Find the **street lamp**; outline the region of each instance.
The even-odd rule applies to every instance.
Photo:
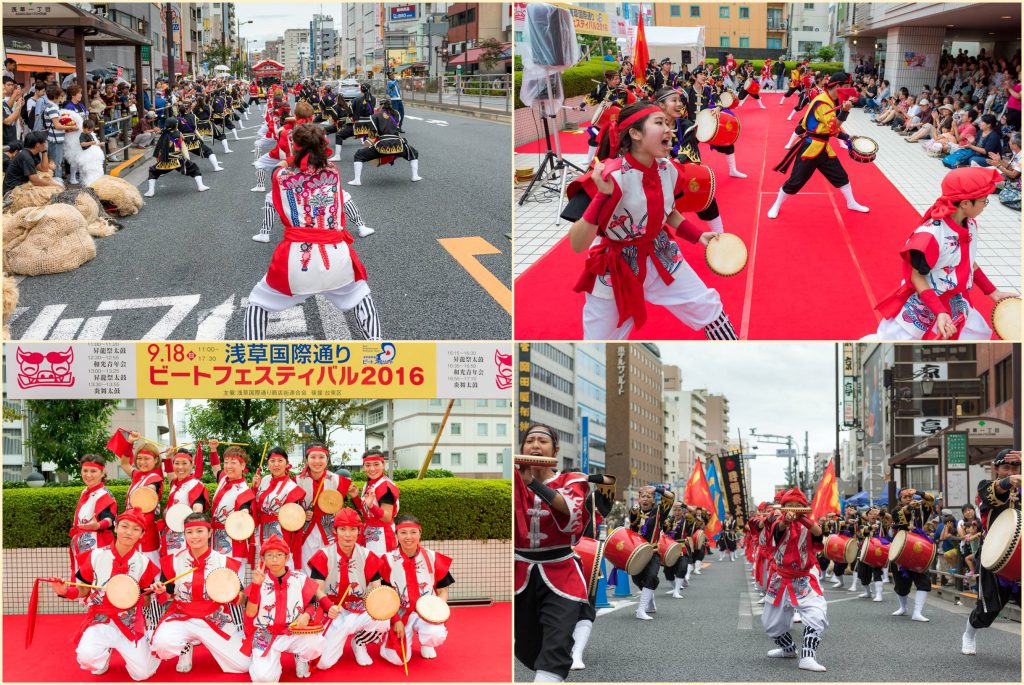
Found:
[[[243,22],[236,20],[236,34],[237,38],[236,43],[239,47],[239,56],[240,72],[241,72],[243,62],[244,64],[243,53],[243,48],[241,44],[240,30],[242,25],[254,23],[254,20],[250,20]],[[242,74],[238,73],[240,78]]]

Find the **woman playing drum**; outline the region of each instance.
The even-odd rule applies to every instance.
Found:
[[[148,512],[139,511],[145,520],[146,525],[141,544],[141,549],[155,564],[159,564],[160,556],[160,526],[157,522],[161,512],[159,502],[163,497],[165,483],[163,474],[160,469],[159,456],[159,448],[134,432],[129,435],[133,443],[129,448],[134,456],[134,460],[122,454],[119,461],[121,468],[131,475],[131,483],[129,487],[126,502],[126,509],[130,511],[133,507],[131,501],[134,493],[141,489],[151,489],[157,494],[157,507]]]
[[[327,513],[321,509],[319,496],[323,491],[337,492],[342,491],[343,496],[348,492],[351,480],[343,479],[328,470],[329,460],[328,450],[322,443],[312,442],[306,449],[306,466],[296,479],[296,483],[306,492],[301,504],[306,511],[306,523],[299,535],[301,543],[301,570],[308,574],[310,570],[308,563],[311,558],[324,547],[334,545],[334,513]]]
[[[686,113],[695,120],[698,114],[705,109],[716,109],[732,113],[711,86],[707,84],[707,73],[704,66],[699,66],[691,72],[693,83],[683,89],[682,96]],[[730,177],[744,178],[748,176],[738,170],[735,152],[735,143],[726,145],[711,145],[711,149],[726,155]]]
[[[275,535],[289,545],[293,557],[292,562],[296,569],[301,569],[301,545],[298,532],[284,530],[278,517],[278,513],[284,504],[301,502],[305,496],[305,491],[293,481],[289,473],[290,464],[288,456],[284,449],[277,447],[271,449],[267,455],[267,466],[269,474],[262,477],[256,488],[256,493],[254,517],[257,525],[258,537],[262,556],[262,544]]]
[[[251,515],[256,494],[245,481],[247,454],[242,446],[229,446],[223,457],[223,470],[219,477],[212,503],[212,539],[210,545],[216,552],[229,557],[238,562],[240,575],[244,576],[250,553],[251,540],[235,540],[230,536],[226,526],[229,517],[236,512],[245,511]],[[211,442],[216,450],[215,440]]]
[[[925,537],[924,525],[934,510],[934,495],[912,488],[903,488],[899,494],[899,507],[893,514],[894,524],[897,531],[904,531]],[[915,571],[897,564],[894,579],[894,589],[899,601],[899,608],[891,615],[902,616],[907,613],[909,592],[912,584],[916,587],[914,607],[912,619],[916,621],[927,622],[922,612],[931,588],[930,576],[925,572]]]
[[[201,461],[197,470],[194,466],[195,457],[182,447],[172,458],[173,477],[169,485],[166,507],[168,511],[176,505],[182,505],[194,512],[202,512],[209,509],[209,493],[206,487],[198,478],[202,473]],[[183,531],[176,531],[167,526],[163,532],[161,550],[163,556],[173,554],[186,548]]]
[[[401,127],[399,114],[394,110],[390,99],[384,97],[380,104],[380,110],[369,118],[374,132],[371,138],[373,144],[359,149],[354,155],[354,179],[347,184],[357,186],[361,185],[361,174],[364,163],[378,159],[382,160],[380,164],[393,164],[395,159],[400,157],[408,160],[411,168],[411,181],[415,182],[423,180],[418,173],[418,153],[404,137],[404,131]],[[383,145],[387,140],[396,149],[383,151]]]
[[[881,602],[883,589],[882,574],[884,563],[873,562],[869,564],[863,557],[858,560],[857,569],[857,576],[864,589],[863,593],[857,597],[866,598],[871,598],[876,602]],[[873,506],[866,512],[866,517],[861,523],[858,533],[858,537],[862,544],[874,538],[887,545],[890,539],[883,537],[882,525],[879,516],[880,512],[878,507]]]
[[[675,198],[682,191],[683,177],[678,166],[666,159],[670,152],[673,121],[655,105],[637,104],[626,108],[605,142],[610,147],[605,161],[573,183],[569,191],[571,198],[561,217],[574,222],[569,231],[570,244],[575,252],[589,251],[586,267],[574,290],[586,293],[583,317],[585,339],[625,339],[634,327],[641,328],[647,319],[646,302],[662,305],[690,328],[703,329],[708,339],[737,339],[717,291],[706,286],[683,258],[678,245],[670,236],[669,229],[690,241],[707,245],[717,234],[712,231],[704,232],[683,218],[674,208]],[[644,191],[647,186],[659,189],[655,194]]]
[[[79,498],[76,508],[70,534],[71,539],[69,548],[71,575],[78,573],[78,559],[79,555],[112,543],[114,539],[112,533],[117,513],[117,503],[105,484],[104,460],[101,456],[93,454],[83,455],[80,461],[80,474],[85,487]]]
[[[997,289],[977,263],[979,236],[976,218],[984,211],[1001,175],[991,168],[962,168],[949,171],[942,180],[942,194],[923,216],[923,224],[912,233],[900,253],[902,260],[902,284],[875,308],[886,318],[880,322],[875,338],[887,340],[955,339],[972,340],[990,340],[992,331],[985,319],[971,304],[969,294],[975,285],[996,303],[1015,295]]]
[[[376,449],[371,449],[363,454],[363,470],[368,479],[361,491],[355,482],[349,488],[349,495],[353,500],[357,510],[364,519],[364,527],[358,543],[380,556],[397,547],[394,520],[399,511],[399,499],[400,491],[397,485],[385,475],[385,461],[383,453]]]

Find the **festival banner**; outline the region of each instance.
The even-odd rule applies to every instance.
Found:
[[[743,524],[747,519],[745,482],[743,470],[742,450],[730,450],[721,454],[718,458],[719,472],[721,480],[721,485],[729,512]]]
[[[722,524],[716,512],[716,508],[711,496],[709,487],[701,461],[697,459],[692,473],[687,482],[684,492],[683,500],[688,505],[699,506],[711,511],[711,519],[706,526],[706,532],[709,537],[715,538],[722,529]]]
[[[511,343],[504,343],[302,342],[247,342],[27,343],[6,343],[6,394],[13,399],[138,399],[175,397],[185,399],[302,398],[451,398],[510,399],[513,380]]]
[[[715,461],[713,460],[709,462],[707,474],[707,478],[710,494],[715,506],[714,510],[719,519],[724,521],[727,513],[726,501],[720,485],[718,471]]]
[[[531,404],[531,376],[530,343],[518,343],[518,356],[516,397],[518,434],[524,434],[529,425]]]
[[[829,513],[842,514],[834,468],[834,461],[831,459],[813,495],[811,506],[811,519],[815,521]]]

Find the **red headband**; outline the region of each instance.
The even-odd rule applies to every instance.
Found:
[[[329,456],[329,453],[327,449],[321,446],[314,446],[306,449],[306,456],[308,457],[310,454],[319,453]]]
[[[260,553],[261,557],[271,551],[279,551],[289,555],[291,554],[291,550],[287,544],[280,536],[273,535],[261,545]]]
[[[653,114],[661,114],[662,110],[654,105],[649,105],[631,115],[624,120],[620,121],[613,121],[610,126],[610,157],[613,158],[618,155],[619,147],[619,135],[620,129],[625,129],[637,121]]]
[[[81,465],[82,468],[86,467],[90,467],[95,468],[100,470],[104,470],[104,466],[96,462],[89,461],[87,462],[82,462]]]
[[[155,458],[155,459],[159,459],[159,455],[150,450],[146,449],[144,449],[139,451],[136,457],[140,455],[147,454]]]
[[[146,523],[145,519],[138,509],[133,508],[120,515],[117,519],[117,524],[123,521],[127,521],[138,525],[144,532],[146,529]]]
[[[347,507],[338,512],[334,517],[334,527],[353,527],[361,529],[363,525],[362,521],[356,511]]]
[[[204,527],[212,530],[212,526],[210,522],[203,520],[197,520],[195,521],[187,522],[183,525],[185,529],[194,528]]]
[[[396,530],[409,529],[413,529],[422,530],[421,525],[417,523],[410,521],[406,521],[396,525]]]
[[[374,453],[372,454],[364,455],[362,460],[364,464],[369,461],[379,460],[384,463],[385,459],[383,455]]]

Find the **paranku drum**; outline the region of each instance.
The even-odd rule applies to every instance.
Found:
[[[134,607],[137,603],[140,597],[141,593],[138,583],[131,577],[125,574],[119,574],[111,577],[105,585],[104,590],[107,601],[116,608],[124,610]]]
[[[713,109],[707,109],[699,112],[696,118],[697,129],[696,134],[698,141],[717,146],[726,146],[734,144],[738,138],[740,130],[739,122],[734,115],[724,111],[717,111]]]
[[[1021,578],[1021,551],[1020,547],[1022,526],[1022,518],[1021,511],[1016,509],[1007,509],[998,515],[987,531],[981,550],[980,561],[984,568],[1008,581],[1019,582]]]
[[[389,620],[396,615],[400,607],[400,597],[394,589],[388,586],[381,585],[369,591],[365,597],[365,603],[366,611],[374,620]]]
[[[192,509],[187,504],[181,503],[177,503],[168,508],[165,514],[165,521],[167,526],[171,531],[180,533],[184,531],[184,522],[186,517],[193,513]]]
[[[736,96],[730,91],[722,91],[717,97],[716,103],[722,107],[727,109],[736,104]]]
[[[133,491],[128,498],[132,508],[138,509],[144,513],[149,513],[155,510],[159,502],[159,496],[156,491],[148,487],[139,487]]]
[[[654,547],[641,536],[628,528],[621,527],[614,530],[607,538],[604,549],[604,556],[615,567],[626,572],[630,575],[637,575],[645,569],[654,554]]]
[[[423,595],[416,602],[415,609],[415,613],[421,617],[425,622],[436,625],[443,625],[450,617],[450,608],[447,602],[437,595]]]
[[[668,567],[672,567],[677,563],[683,552],[683,547],[682,543],[673,539],[662,532],[659,542],[659,553],[663,566]]]
[[[338,490],[328,489],[323,489],[316,498],[317,507],[326,514],[334,514],[341,510],[344,500],[344,494]]]
[[[990,315],[992,327],[1001,339],[1011,341],[1019,340],[1021,335],[1021,312],[1022,300],[1018,296],[1002,300],[994,306]]]
[[[305,511],[301,505],[291,502],[283,505],[279,510],[278,515],[278,519],[283,530],[293,532],[300,530],[306,522]]]
[[[854,161],[862,163],[872,163],[876,158],[879,147],[876,141],[866,136],[853,136],[849,142],[849,154]]]
[[[856,558],[858,549],[855,539],[842,535],[835,534],[828,536],[824,543],[825,556],[835,563],[840,563],[851,564]]]
[[[583,569],[583,574],[588,586],[588,595],[592,596],[596,591],[597,585],[600,578],[601,560],[603,556],[605,543],[588,537],[581,537],[573,549],[580,558]]]
[[[223,604],[232,603],[237,599],[241,590],[241,583],[237,574],[229,568],[224,567],[215,569],[206,575],[204,581],[205,590],[211,600]]]
[[[714,199],[715,185],[715,178],[713,170],[709,166],[699,163],[691,163],[681,164],[676,162],[678,173],[682,175],[684,188],[683,195],[676,200],[675,207],[679,212],[699,212],[708,208]]]
[[[245,541],[251,538],[255,530],[255,522],[251,515],[245,509],[231,513],[227,518],[225,522],[225,530],[229,538],[236,541]]]
[[[747,248],[741,238],[734,234],[722,233],[710,241],[706,248],[705,257],[707,265],[715,274],[728,277],[738,274],[745,266],[748,256]]]
[[[935,545],[928,539],[913,532],[907,531],[898,531],[890,545],[888,560],[915,572],[923,573],[928,570],[935,555]]]
[[[861,546],[858,560],[862,563],[875,568],[884,568],[888,562],[889,550],[889,545],[882,542],[881,538],[871,537],[865,540]]]

